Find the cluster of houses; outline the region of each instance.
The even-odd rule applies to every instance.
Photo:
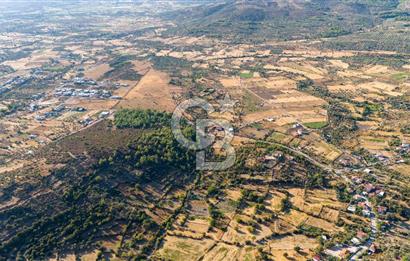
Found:
[[[83,119],[78,122],[85,127],[90,125],[94,123],[96,121],[94,120],[90,117],[87,117]],[[99,113],[98,118],[101,119],[107,118],[107,117],[112,114],[111,113],[110,111],[103,111]]]
[[[121,97],[119,96],[112,95],[111,91],[106,90],[104,89],[111,88],[127,87],[129,85],[118,83],[113,83],[108,81],[104,81],[99,83],[91,79],[84,78],[80,77],[76,77],[69,81],[65,81],[61,83],[62,86],[54,91],[54,96],[59,97],[79,97],[88,98],[109,99],[107,98],[116,99],[121,99]],[[92,88],[84,88],[84,87],[92,86]],[[82,88],[74,87],[76,86],[81,86]]]
[[[377,160],[381,163],[386,164],[386,165],[390,163],[390,158],[387,156],[380,154],[376,154],[375,156]]]
[[[371,207],[369,202],[367,198],[370,197],[370,198],[377,197],[381,198],[385,197],[386,193],[383,189],[368,182],[359,177],[353,177],[352,180],[356,186],[357,190],[351,190],[348,192],[354,193],[351,204],[348,206],[347,210],[350,212],[359,214],[359,212],[366,217],[370,217],[372,212],[371,211]],[[376,206],[376,210],[379,215],[385,215],[388,209],[384,206]]]
[[[30,78],[20,76],[16,76],[8,80],[2,85],[0,87],[0,94],[6,93],[6,92],[10,91],[13,87],[17,87],[24,84],[30,80]]]
[[[124,87],[128,87],[128,84],[120,83],[113,83],[110,81],[106,81],[98,82],[94,80],[81,77],[75,77],[70,81],[66,81],[61,84],[65,85],[73,83],[74,85],[83,86],[95,86],[99,88],[104,88],[108,87],[117,88]]]
[[[36,115],[35,118],[38,121],[43,121],[49,118],[55,118],[60,116],[62,112],[66,110],[66,108],[64,104],[61,104],[53,108],[49,111],[45,112],[42,114]],[[35,107],[35,105],[31,106],[30,104],[30,107]]]
[[[49,111],[45,112],[41,114],[36,115],[35,118],[38,121],[43,121],[49,118],[56,118],[60,116],[61,116],[62,113],[68,109],[64,104],[59,104],[58,106],[54,107]],[[83,107],[72,107],[74,108],[70,108],[69,110],[77,112],[83,112],[87,111],[87,109]],[[36,110],[43,108],[36,104],[30,104],[30,110],[33,111],[38,111]]]
[[[403,156],[407,156],[410,155],[410,144],[402,144],[397,150],[399,154]]]
[[[111,92],[106,90],[88,89],[84,89],[64,88],[59,88],[61,89],[56,89],[54,92],[54,96],[59,97],[79,97],[86,98],[107,99],[109,98],[113,99],[121,99],[121,97],[117,96],[113,96]]]
[[[384,155],[378,154],[375,155],[376,159],[380,162],[386,165],[390,164],[391,163],[395,160],[396,165],[397,164],[401,164],[406,162],[405,161],[403,158],[404,156],[408,156],[410,153],[410,144],[406,144],[404,143],[397,147],[396,151],[398,155],[394,158],[396,159],[392,159]]]

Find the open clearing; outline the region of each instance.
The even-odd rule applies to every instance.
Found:
[[[85,77],[88,78],[95,80],[96,80],[100,79],[103,75],[111,69],[112,68],[108,65],[110,64],[103,63],[94,67],[92,67],[88,69],[84,72]]]
[[[164,240],[164,245],[155,255],[166,260],[180,261],[195,260],[205,253],[206,249],[208,249],[213,243],[213,241],[207,239],[197,240],[186,238],[181,238],[173,236],[166,236]]]
[[[117,108],[130,108],[153,109],[160,111],[166,111],[171,112],[176,106],[172,98],[174,93],[181,93],[181,88],[169,85],[170,77],[166,73],[158,71],[151,69],[140,81],[135,87],[131,89],[127,95],[124,98],[117,106]]]

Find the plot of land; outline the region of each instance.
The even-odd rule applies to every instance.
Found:
[[[164,240],[164,244],[162,248],[155,255],[166,260],[180,261],[195,260],[204,254],[206,250],[213,244],[213,241],[207,239],[197,240],[186,238],[181,238],[173,236],[166,236]]]
[[[181,89],[177,87],[169,85],[170,78],[167,74],[162,72],[151,69],[129,93],[120,102],[117,106],[117,108],[131,108],[154,109],[160,111],[167,111],[172,112],[176,105],[172,97],[174,93],[180,93]]]

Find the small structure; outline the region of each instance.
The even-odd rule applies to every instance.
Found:
[[[373,254],[377,252],[378,251],[378,247],[373,243],[369,248],[369,253]]]
[[[378,206],[377,209],[378,214],[384,215],[384,213],[385,215],[387,211],[387,207],[383,206]]]
[[[378,197],[382,197],[381,198],[385,196],[385,192],[382,190],[378,190],[380,191],[376,191]]]
[[[351,239],[351,242],[355,245],[360,245],[361,243],[359,239],[355,237]]]
[[[366,174],[368,174],[372,173],[372,170],[368,168],[367,168],[362,171]]]
[[[373,184],[368,183],[368,184],[365,185],[364,188],[367,193],[371,193],[375,188]]]
[[[99,116],[100,119],[108,117],[110,114],[110,112],[106,111],[104,111],[100,113]]]
[[[368,236],[365,232],[361,231],[358,231],[356,235],[357,238],[362,241],[362,242],[366,240]]]
[[[362,211],[363,216],[368,217],[370,217],[371,213],[369,210],[366,209]]]
[[[314,261],[321,261],[321,257],[319,255],[315,255],[312,259]]]
[[[347,210],[350,212],[354,213],[355,211],[356,213],[356,206],[355,205],[351,205],[349,206],[348,206]]]
[[[292,125],[294,126],[288,130],[288,134],[294,137],[299,137],[303,134],[305,130],[303,126],[299,124],[294,124],[296,125]]]

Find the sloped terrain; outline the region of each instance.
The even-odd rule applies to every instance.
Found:
[[[387,1],[346,1],[332,0],[328,1],[320,0],[264,0],[260,1],[246,0],[236,0],[222,3],[210,4],[193,8],[184,12],[165,14],[169,18],[179,18],[180,23],[179,32],[192,35],[206,35],[219,37],[228,36],[237,39],[246,36],[265,38],[286,39],[299,39],[317,37],[330,37],[343,35],[373,27],[379,23],[384,14],[395,11],[399,3],[395,0]]]

